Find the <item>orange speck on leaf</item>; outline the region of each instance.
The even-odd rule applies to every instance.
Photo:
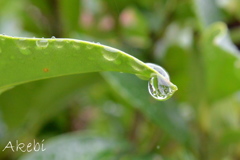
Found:
[[[48,68],[44,68],[43,71],[45,72],[49,72],[49,69]]]

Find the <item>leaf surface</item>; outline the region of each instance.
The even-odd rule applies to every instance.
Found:
[[[155,70],[147,66],[146,64],[132,56],[121,51],[101,44],[78,40],[70,39],[59,39],[53,38],[49,39],[29,38],[19,38],[2,35],[0,35],[0,73],[1,77],[0,82],[0,90],[6,90],[6,88],[36,80],[67,75],[91,72],[112,71],[123,72],[140,75],[142,77],[149,79],[152,74],[158,75],[164,82],[176,90],[177,87]]]

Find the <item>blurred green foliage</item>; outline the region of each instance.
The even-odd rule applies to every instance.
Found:
[[[97,0],[43,0],[39,1],[31,0],[0,0],[0,32],[13,36],[75,38],[98,42],[118,48],[137,57],[143,61],[155,63],[164,67],[169,72],[172,82],[178,86],[179,90],[172,98],[164,102],[155,101],[147,92],[147,82],[140,80],[132,75],[117,73],[95,73],[69,76],[38,81],[18,86],[0,95],[0,159],[4,160],[55,159],[87,159],[157,160],[240,160],[240,63],[238,47],[240,46],[240,0]],[[26,153],[7,151],[2,152],[2,148],[9,142],[17,139],[22,142],[30,142],[34,139],[41,141],[45,139],[47,148],[46,152]]]

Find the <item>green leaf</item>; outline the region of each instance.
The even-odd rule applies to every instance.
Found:
[[[190,99],[189,97],[194,98],[195,96],[197,97],[194,93],[194,96],[191,91],[191,86],[193,85],[189,85],[192,83],[190,71],[194,69],[191,60],[190,54],[192,54],[188,50],[176,45],[171,45],[168,49],[165,55],[161,61],[162,61],[162,64],[166,70],[170,73],[171,73],[171,80],[174,81],[177,86],[178,86],[179,90],[175,95],[180,101],[186,101]],[[195,69],[194,71],[191,72],[195,72]]]
[[[218,7],[216,3],[216,0],[194,0],[194,4],[195,8],[194,8],[199,20],[201,28],[205,28],[217,21],[221,20],[221,14]]]
[[[95,84],[95,82],[101,82],[102,80],[100,76],[94,72],[90,74],[86,74],[66,76],[38,81],[33,82],[17,86],[17,87],[4,93],[0,97],[0,112],[2,115],[2,119],[7,128],[6,135],[3,139],[0,139],[0,146],[7,141],[12,139],[21,137],[23,135],[29,135],[28,137],[34,136],[45,123],[50,119],[55,116],[66,107],[67,102],[71,99],[75,92],[79,90],[79,88],[85,88]]]
[[[79,22],[80,2],[79,0],[62,0],[58,2],[59,4],[59,10],[61,10],[60,14],[61,16],[62,23],[60,24],[63,24],[64,28],[63,28],[65,35],[67,35],[72,31],[76,30],[79,26],[78,27]]]
[[[174,90],[178,88],[157,71],[149,67],[144,63],[137,59],[119,50],[106,46],[94,43],[71,39],[57,39],[53,38],[49,39],[29,38],[18,38],[2,35],[0,37],[0,73],[1,77],[0,82],[0,89],[36,80],[66,75],[90,72],[109,71],[125,72],[139,75],[148,79],[154,74],[159,76],[163,82],[164,82]]]
[[[103,75],[108,82],[112,86],[115,91],[115,94],[117,94],[132,106],[138,109],[147,117],[155,123],[161,127],[161,128],[175,139],[183,143],[188,143],[191,136],[189,132],[188,128],[183,118],[180,114],[176,104],[172,101],[169,100],[164,102],[152,101],[150,95],[146,93],[142,86],[148,85],[143,81],[138,80],[137,78],[130,75],[115,73],[104,73]]]
[[[240,70],[239,65],[240,59],[239,52],[229,38],[227,28],[224,23],[216,23],[210,27],[205,31],[201,41],[202,51],[204,63],[205,70],[207,94],[206,96],[210,101],[214,101],[232,94],[240,89],[240,82],[239,84],[240,76]]]
[[[239,144],[240,140],[240,131],[239,129],[237,130],[226,130],[224,134],[222,136],[220,142],[221,147],[225,146],[229,146],[235,144]]]
[[[58,159],[67,160],[69,159],[74,160],[78,160],[82,159],[87,160],[112,160],[119,159],[121,153],[125,152],[129,147],[129,144],[119,139],[108,137],[101,136],[87,133],[83,134],[76,133],[72,134],[68,134],[57,137],[50,140],[45,144],[46,150],[47,151],[41,152],[33,152],[22,157],[20,160],[31,160],[36,159],[34,160],[41,159],[55,160]]]

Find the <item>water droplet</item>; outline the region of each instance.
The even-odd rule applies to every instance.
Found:
[[[73,43],[72,43],[74,48],[79,49],[81,44],[80,41],[73,41]]]
[[[103,51],[102,49],[103,56],[106,60],[111,61],[112,61],[116,60],[119,55],[118,50],[115,49],[110,47],[104,47]]]
[[[86,46],[88,50],[89,49],[92,49],[94,47],[92,46],[94,45],[90,44]]]
[[[160,149],[160,146],[158,144],[157,149]]]
[[[158,100],[165,100],[171,97],[173,94],[177,89],[177,87],[171,84],[169,80],[169,76],[167,72],[161,67],[157,65],[151,63],[147,63],[148,66],[159,72],[162,76],[155,74],[157,75],[152,75],[148,83],[148,89],[151,96]]]
[[[62,39],[57,39],[54,43],[55,47],[58,48],[62,48],[64,45],[64,43]]]
[[[4,36],[6,35],[3,34],[1,35],[0,36],[0,40],[3,41],[5,40]]]
[[[17,39],[17,44],[20,49],[24,50],[28,48],[28,44],[26,43],[26,39],[19,39],[18,41]]]
[[[142,71],[145,70],[144,64],[143,66],[140,61],[133,61],[132,63],[131,61],[131,66],[134,70],[138,71]]]
[[[54,36],[52,36],[51,39],[56,39],[56,37]]]
[[[27,43],[26,39],[20,39],[16,41],[17,45],[19,48],[21,53],[25,55],[27,55],[31,54],[31,51],[27,48],[29,48],[28,41]]]
[[[41,39],[41,40],[36,41],[36,45],[41,48],[46,48],[48,46],[49,42],[45,39]]]
[[[159,72],[157,73],[159,73],[164,76],[167,80],[170,80],[169,74],[166,72],[166,70],[159,66],[155,64],[151,63],[146,63],[146,65],[155,70]]]

